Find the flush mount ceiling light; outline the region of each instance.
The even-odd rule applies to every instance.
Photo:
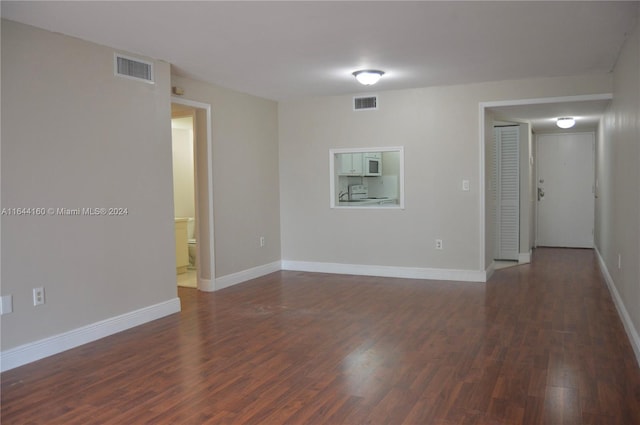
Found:
[[[379,81],[384,72],[379,70],[361,70],[353,72],[353,74],[357,81],[364,85],[373,85]]]
[[[575,124],[575,119],[571,117],[559,117],[561,118],[557,118],[556,122],[557,126],[563,129],[567,129],[573,127]]]

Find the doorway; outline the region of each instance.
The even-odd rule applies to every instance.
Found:
[[[171,122],[172,140],[173,181],[175,232],[176,244],[176,269],[178,286],[197,288],[197,269],[198,265],[197,232],[195,173],[195,144],[194,129],[195,111],[191,108],[184,108],[172,107],[172,117]]]
[[[480,128],[480,165],[479,170],[480,192],[480,248],[479,263],[488,279],[495,268],[494,257],[497,233],[496,226],[496,197],[494,192],[496,188],[494,165],[495,157],[493,126],[496,120],[526,123],[530,124],[531,131],[536,134],[556,133],[555,118],[563,116],[580,117],[573,132],[594,132],[612,97],[611,93],[599,94],[484,102],[479,102]],[[524,153],[521,149],[521,177],[524,175],[522,164],[528,163],[530,171],[529,186],[525,187],[526,182],[521,179],[521,214],[529,214],[529,219],[520,219],[521,234],[520,243],[521,247],[520,258],[526,262],[532,260],[532,251],[526,252],[527,245],[533,247],[537,230],[537,181],[534,175],[537,164],[536,145],[530,137],[529,159],[524,157]],[[523,231],[528,234],[528,239],[522,238]],[[522,203],[527,203],[529,207],[523,207]]]
[[[187,275],[188,286],[195,287],[203,291],[215,291],[214,227],[213,218],[213,199],[211,123],[211,110],[210,105],[192,101],[172,96],[172,120],[179,119],[183,124],[191,122],[190,128],[191,138],[190,143],[191,153],[184,151],[181,158],[184,163],[191,161],[192,165],[191,171],[192,181],[191,185],[186,182],[189,171],[181,171],[183,191],[179,194],[177,188],[174,192],[176,224],[176,266],[186,266],[186,272],[195,276],[195,282]],[[189,210],[189,202],[193,203],[193,209]],[[183,204],[179,210],[177,205],[178,201]],[[179,222],[185,223],[178,230]]]

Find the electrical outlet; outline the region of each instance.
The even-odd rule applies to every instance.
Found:
[[[442,239],[436,239],[435,242],[435,248],[439,250],[442,250],[443,248],[443,243]]]
[[[465,191],[470,191],[470,184],[469,180],[462,180],[462,190]]]
[[[263,236],[262,235],[259,239],[259,243],[260,247],[264,247],[265,245],[265,237]]]
[[[33,305],[36,306],[40,305],[45,304],[45,294],[44,289],[43,287],[39,287],[37,288],[33,288]]]

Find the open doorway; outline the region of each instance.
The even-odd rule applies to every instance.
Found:
[[[176,252],[176,270],[178,286],[197,288],[197,269],[199,265],[197,243],[196,197],[195,146],[194,129],[195,111],[191,108],[177,108],[172,108],[172,117],[171,121],[172,137],[173,185]]]
[[[215,291],[215,269],[213,235],[213,203],[211,129],[210,105],[178,98],[172,98],[172,135],[174,190],[174,211],[176,234],[176,279],[179,286],[190,287],[205,291]]]
[[[495,158],[494,125],[496,121],[507,121],[530,125],[529,139],[531,143],[529,150],[520,152],[520,207],[519,262],[528,262],[531,258],[531,248],[536,246],[538,197],[536,170],[537,163],[536,136],[545,133],[559,133],[555,118],[566,116],[576,117],[576,126],[571,132],[593,132],[598,126],[601,118],[612,97],[610,93],[601,94],[486,102],[480,102],[480,149],[481,159],[480,170],[481,192],[481,247],[480,262],[486,273],[488,278],[496,267],[495,258],[498,233],[497,227],[496,176],[494,168]],[[530,173],[522,173],[523,169],[528,169]]]

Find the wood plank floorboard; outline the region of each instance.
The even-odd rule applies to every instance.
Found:
[[[640,370],[592,250],[535,249],[532,264],[498,270],[488,283],[449,282],[293,272],[278,272],[210,294],[179,287],[182,312],[1,374],[1,424],[381,424],[476,425],[635,425],[640,424]]]

